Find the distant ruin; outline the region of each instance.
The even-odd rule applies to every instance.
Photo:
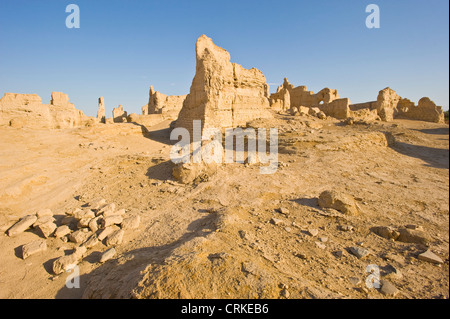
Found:
[[[69,102],[69,98],[66,94],[59,92],[52,92],[50,104],[42,104],[42,98],[35,94],[27,94],[5,93],[0,100],[0,125],[13,126],[11,127],[46,128],[50,129],[61,128],[71,128],[81,126],[88,118],[81,110],[77,110],[73,104]]]
[[[182,107],[187,95],[175,96],[170,96],[166,95],[154,90],[153,86],[150,86],[149,101],[146,105],[142,107],[142,115],[158,114],[162,114],[166,118],[176,120],[180,111]]]

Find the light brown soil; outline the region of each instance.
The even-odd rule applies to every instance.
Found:
[[[168,122],[152,127],[148,135],[142,136],[140,127],[133,124],[101,125],[89,128],[54,130],[0,129],[0,228],[3,233],[21,217],[42,208],[51,208],[59,219],[70,209],[80,207],[99,196],[141,217],[140,229],[126,232],[123,244],[117,247],[117,257],[104,264],[98,263],[100,253],[108,248],[101,244],[92,249],[80,264],[81,288],[67,289],[65,283],[68,273],[55,276],[52,272],[52,261],[75,247],[56,238],[47,239],[48,251],[22,260],[20,246],[41,237],[37,231],[30,230],[15,237],[0,236],[0,298],[130,298],[449,298],[449,125],[402,120],[389,123],[377,122],[370,125],[343,126],[338,121],[278,115],[274,120],[252,124],[259,126],[279,128],[280,166],[274,175],[260,175],[258,165],[230,164],[222,165],[217,173],[199,184],[185,185],[173,181],[169,157]],[[421,225],[431,239],[429,248],[446,262],[440,266],[416,259],[417,255],[428,248],[421,245],[387,240],[369,230],[375,226],[403,226],[408,224]],[[358,217],[320,209],[316,198],[326,189],[346,192],[356,199],[362,211]],[[365,288],[366,267],[371,264],[379,265],[381,276],[394,284],[400,291],[395,297],[382,295],[378,290]],[[349,248],[359,244],[372,252],[362,260],[349,253]],[[345,232],[339,228],[344,225],[352,225],[355,231]],[[399,270],[400,276],[389,275],[391,265]],[[306,232],[310,229],[320,230],[315,238]],[[289,209],[287,216],[278,212],[280,207]],[[283,222],[277,226],[270,222],[273,217]],[[351,282],[352,277],[358,278],[360,283]],[[335,256],[341,250],[342,257]]]

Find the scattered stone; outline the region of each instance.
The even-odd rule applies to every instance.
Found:
[[[278,209],[278,212],[287,216],[288,214],[289,216],[289,210],[287,209],[288,208],[282,207]]]
[[[405,226],[405,228],[414,230],[418,230],[422,231],[424,230],[422,226],[411,224],[409,224]]]
[[[278,225],[283,224],[283,220],[275,218],[271,218],[270,222],[275,225]]]
[[[102,241],[108,236],[115,231],[119,229],[118,227],[114,225],[115,226],[111,226],[104,229],[102,231],[98,236],[98,238],[101,242]]]
[[[340,225],[339,228],[341,231],[350,232],[354,230],[354,227],[350,225]]]
[[[82,228],[86,228],[88,227],[90,222],[93,219],[88,217],[86,218],[84,218],[80,219],[78,223],[77,224],[77,228],[81,229]]]
[[[58,238],[64,237],[65,236],[69,234],[70,234],[71,230],[70,229],[67,225],[64,225],[57,227],[54,233],[54,236]]]
[[[54,217],[53,216],[45,215],[47,216],[38,217],[37,221],[32,225],[33,228],[37,228],[39,225],[44,224],[50,222],[54,222],[56,221]]]
[[[123,239],[124,231],[124,230],[119,229],[110,234],[106,239],[106,245],[109,246],[116,246],[121,244]]]
[[[442,264],[444,263],[442,259],[430,250],[425,251],[425,252],[418,255],[418,259],[421,260],[436,264]]]
[[[30,256],[32,255],[46,250],[47,248],[46,242],[42,240],[38,240],[29,243],[22,246],[22,258],[25,259]]]
[[[322,244],[324,243],[318,242],[316,240],[315,244],[316,244],[318,248],[322,249],[326,249],[326,245]]]
[[[318,235],[319,231],[316,229],[310,229],[306,232],[311,236],[314,237]]]
[[[71,242],[78,243],[83,243],[90,235],[91,234],[80,230],[74,232],[69,235],[69,239]]]
[[[112,225],[120,225],[123,221],[123,217],[120,215],[114,215],[112,216],[104,217],[103,219],[99,220],[99,225],[100,223],[101,228],[105,228]]]
[[[320,241],[325,243],[326,242],[328,241],[328,237],[324,236],[320,237],[319,238]]]
[[[63,256],[55,260],[53,264],[53,272],[57,275],[62,273],[72,268],[79,263],[80,259],[82,259],[87,250],[85,246],[80,246],[75,249],[75,252],[69,255],[65,256]]]
[[[97,198],[90,202],[88,205],[90,208],[91,209],[95,209],[95,210],[100,208],[106,204],[106,200],[102,198]]]
[[[399,290],[390,282],[386,280],[381,280],[380,283],[381,283],[381,287],[380,292],[385,295],[388,296],[396,296],[399,292]]]
[[[42,224],[38,226],[39,229],[42,233],[45,238],[47,238],[51,236],[55,230],[56,230],[57,226],[55,223],[51,222],[47,222],[47,223]]]
[[[111,248],[107,250],[102,254],[100,259],[100,263],[103,263],[113,258],[116,253],[116,251],[114,247]]]
[[[398,268],[391,265],[386,265],[388,266],[384,267],[384,271],[387,273],[383,276],[386,278],[399,279],[401,279],[403,276],[401,272]]]
[[[330,191],[328,190],[321,193],[318,200],[318,203],[321,208],[332,208],[337,210],[345,214],[354,216],[360,214],[356,203],[353,197],[347,194],[338,192],[334,190]]]
[[[114,204],[116,203],[111,203],[109,204],[104,206],[98,211],[97,216],[99,215],[103,215],[105,217],[114,215],[118,215],[115,212],[116,205]]]
[[[61,224],[64,225],[69,225],[73,223],[75,223],[76,219],[72,216],[66,216],[61,220]]]
[[[333,254],[337,257],[339,258],[343,256],[343,251],[339,250],[340,251],[335,251]]]
[[[280,293],[280,296],[287,299],[288,297],[289,299],[290,294],[288,290],[286,289],[282,289]]]
[[[101,217],[98,216],[98,217],[91,219],[88,224],[88,228],[93,232],[96,233],[99,228],[99,222],[101,218]]]
[[[430,239],[428,235],[424,232],[419,230],[415,230],[406,228],[401,228],[397,231],[399,231],[399,235],[397,239],[397,240],[401,242],[412,243],[421,244],[427,246],[429,245]]]
[[[94,234],[93,234],[81,245],[84,246],[88,249],[93,247],[99,243],[99,241],[96,235]]]
[[[359,285],[361,282],[361,280],[359,278],[355,277],[350,277],[349,280],[350,283],[355,286]]]
[[[289,227],[285,227],[285,231],[290,232],[291,232],[291,228]]]
[[[12,237],[17,235],[23,232],[32,226],[37,220],[37,216],[35,215],[27,215],[21,219],[15,224],[7,231],[8,236]]]
[[[36,216],[39,218],[46,216],[53,216],[53,212],[49,209],[42,209],[40,210],[36,213]]]
[[[371,231],[378,235],[378,236],[382,237],[386,239],[390,239],[397,240],[400,235],[400,233],[396,230],[393,228],[389,226],[379,226],[371,228]]]
[[[83,219],[88,218],[90,219],[95,218],[95,214],[92,210],[88,209],[84,209],[86,210],[82,210],[74,212],[73,217],[79,220]]]
[[[120,225],[122,229],[136,229],[139,227],[140,223],[140,216],[129,216],[131,217],[124,218],[121,224]]]
[[[356,246],[354,246],[350,248],[350,252],[354,255],[359,259],[361,259],[365,257],[370,254],[370,251],[364,248]]]

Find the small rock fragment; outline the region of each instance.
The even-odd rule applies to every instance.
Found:
[[[78,243],[82,243],[90,236],[90,232],[85,232],[81,230],[79,230],[74,232],[69,235],[69,239],[71,242]]]
[[[91,209],[98,209],[105,205],[106,204],[106,200],[102,198],[97,198],[90,202],[88,205]]]
[[[116,251],[114,247],[111,248],[107,250],[102,254],[100,259],[100,263],[103,263],[113,258],[116,253]]]
[[[42,240],[38,240],[29,243],[22,246],[22,258],[25,259],[31,255],[41,252],[46,250],[47,248],[46,242]]]
[[[91,219],[88,224],[88,228],[93,232],[95,233],[99,228],[99,222],[101,218],[102,217],[98,217]]]
[[[442,259],[431,251],[432,250],[428,250],[418,255],[418,259],[432,263],[437,264],[442,264],[444,263]]]
[[[354,255],[359,259],[363,258],[370,254],[370,251],[364,248],[356,246],[354,246],[350,248],[350,252]]]
[[[42,209],[40,210],[36,213],[36,216],[39,218],[46,216],[53,216],[53,212],[49,209]]]
[[[316,246],[321,249],[326,249],[326,245],[322,244],[324,243],[319,242],[315,242]]]
[[[57,227],[54,233],[54,236],[58,238],[60,238],[69,234],[70,234],[71,230],[70,229],[67,225],[63,225],[58,227]]]
[[[79,228],[79,229],[88,227],[90,222],[93,219],[88,217],[86,218],[84,218],[80,219],[78,223],[77,224],[77,228]]]
[[[271,218],[270,222],[275,225],[278,225],[283,223],[283,220],[275,218]]]
[[[105,228],[112,225],[119,225],[122,223],[123,219],[124,218],[120,215],[115,215],[111,216],[105,217],[99,221],[101,228]]]
[[[338,192],[334,190],[328,190],[321,193],[318,200],[318,203],[321,208],[332,208],[337,210],[345,214],[352,215],[354,216],[360,214],[356,203],[353,197],[347,194]]]
[[[341,231],[350,232],[354,230],[354,227],[350,225],[340,225],[339,228]]]
[[[122,243],[124,232],[124,230],[120,229],[119,229],[110,234],[106,239],[106,245],[109,246],[114,246],[119,245]]]
[[[371,231],[378,235],[378,236],[382,237],[386,239],[392,239],[397,240],[400,235],[400,233],[396,230],[393,228],[389,226],[379,226],[371,228]]]
[[[37,221],[32,225],[33,228],[37,228],[39,225],[44,224],[48,222],[54,222],[56,221],[54,217],[53,216],[45,215],[47,216],[38,217]]]
[[[85,219],[83,218],[88,218],[90,219],[95,218],[95,214],[92,210],[88,209],[83,209],[85,210],[81,210],[74,213],[73,216],[75,218],[78,220]]]
[[[21,219],[8,230],[7,233],[9,237],[15,236],[23,232],[32,226],[37,220],[37,216],[35,215],[27,215]]]
[[[310,229],[306,232],[311,236],[314,237],[318,235],[319,231],[316,229]]]
[[[42,224],[38,226],[39,229],[42,233],[45,238],[47,238],[51,236],[55,230],[56,230],[57,226],[55,223],[51,222],[47,222],[47,223]]]
[[[136,229],[139,227],[140,223],[140,216],[136,215],[138,216],[131,216],[123,219],[122,223],[120,224],[122,229]]]
[[[100,234],[99,233],[98,238],[101,242],[102,241],[109,235],[115,231],[119,229],[118,227],[114,225],[106,228],[102,230]]]
[[[359,285],[361,282],[361,280],[359,278],[355,277],[350,277],[349,280],[350,283],[355,286]]]
[[[278,209],[278,212],[282,214],[287,215],[289,214],[289,210],[287,208],[283,207],[282,207]]]
[[[94,234],[93,234],[81,245],[85,247],[88,249],[93,247],[99,243],[99,241],[96,235]]]
[[[87,250],[86,247],[80,246],[75,249],[75,252],[69,255],[65,256],[63,256],[55,260],[53,264],[53,272],[57,275],[66,271],[70,269],[79,263],[80,259],[82,259]]]
[[[388,296],[394,296],[398,294],[399,292],[399,290],[390,282],[386,280],[381,280],[381,287],[380,292],[385,295]]]

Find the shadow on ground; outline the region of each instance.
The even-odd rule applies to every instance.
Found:
[[[401,154],[408,156],[417,158],[422,160],[426,162],[426,166],[437,168],[445,169],[449,169],[449,149],[441,149],[424,146],[410,144],[402,142],[395,142],[395,144],[389,146],[394,150]],[[434,134],[433,132],[429,134]]]

